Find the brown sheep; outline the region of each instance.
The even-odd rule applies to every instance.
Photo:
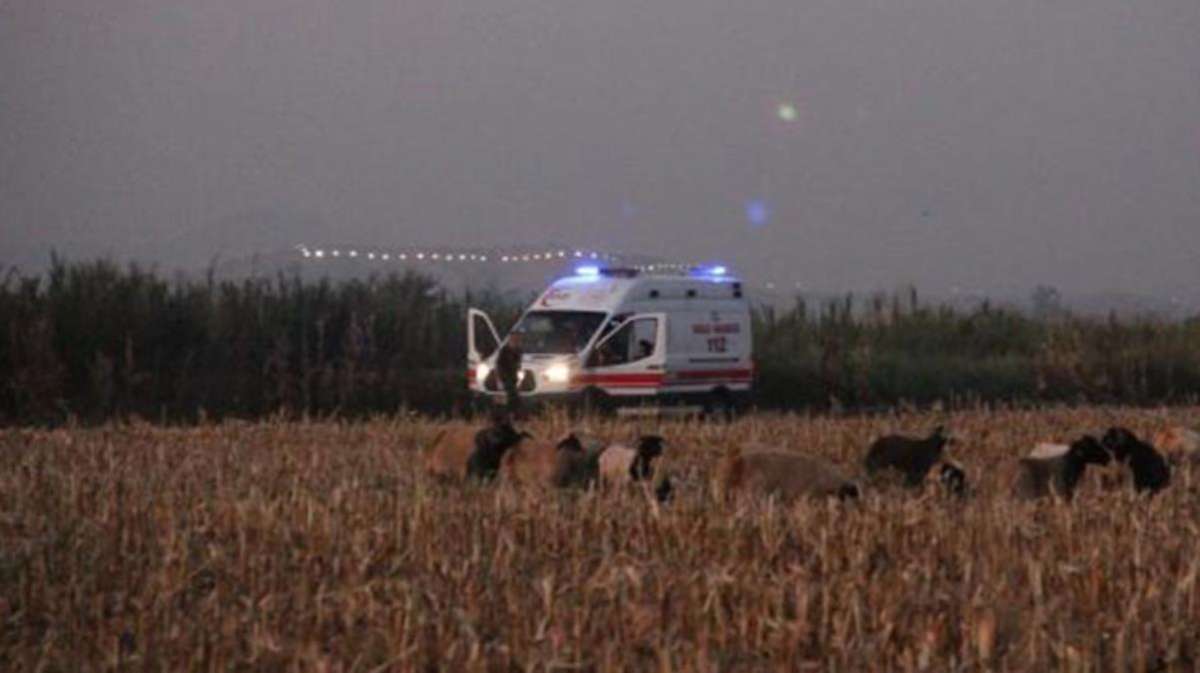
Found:
[[[836,467],[818,458],[806,455],[774,449],[757,447],[748,450],[735,449],[722,456],[714,472],[714,490],[720,500],[728,499],[739,493],[757,493],[767,496],[776,496],[785,501],[806,497],[822,497],[855,498],[859,496],[859,488]]]
[[[437,435],[423,456],[423,465],[426,472],[441,479],[461,480],[469,476],[485,480],[494,477],[504,453],[524,440],[531,437],[528,433],[516,431],[505,417],[496,417],[489,426],[478,430],[470,427],[458,426],[445,429]]]
[[[474,438],[478,430],[468,426],[453,426],[442,430],[438,433],[425,451],[422,460],[424,471],[437,478],[453,480],[461,480],[466,478],[468,461],[474,449]]]
[[[501,461],[500,472],[503,479],[513,484],[555,487],[586,487],[595,482],[598,474],[598,455],[594,452],[585,450],[579,439],[572,433],[557,442],[523,442],[505,454]]]
[[[1168,457],[1169,461],[1177,465],[1189,464],[1200,465],[1200,432],[1183,426],[1175,426],[1154,434],[1152,444]]]
[[[895,470],[904,475],[907,487],[917,487],[921,485],[930,469],[942,459],[945,447],[952,441],[942,426],[938,426],[927,438],[921,439],[897,435],[883,436],[872,443],[864,460],[864,465],[867,472],[873,475],[884,470]]]

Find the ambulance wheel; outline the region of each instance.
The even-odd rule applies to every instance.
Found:
[[[609,395],[599,388],[592,387],[584,390],[581,395],[580,402],[580,410],[583,415],[605,415],[612,409],[612,403]]]
[[[717,388],[711,392],[705,404],[704,415],[708,419],[720,422],[729,422],[735,419],[738,411],[735,397],[732,392],[725,388]]]

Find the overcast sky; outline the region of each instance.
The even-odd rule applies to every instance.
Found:
[[[912,281],[925,288],[1020,288],[1046,281],[1069,291],[1153,292],[1200,286],[1200,1],[1184,0],[361,0],[337,3],[314,0],[0,0],[0,264],[40,265],[53,247],[71,256],[132,255],[172,265],[203,265],[215,252],[281,248],[300,242],[475,245],[560,241],[681,258],[721,259],[745,271],[815,288],[885,288]]]

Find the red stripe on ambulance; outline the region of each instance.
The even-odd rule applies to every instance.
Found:
[[[714,379],[749,380],[753,377],[753,369],[723,369],[721,370],[701,370],[679,371],[674,374],[675,378],[680,380],[697,381],[706,381]]]
[[[617,387],[653,387],[661,384],[665,375],[661,373],[626,373],[598,374],[585,373],[576,375],[572,382],[583,385],[607,385]]]
[[[680,371],[667,376],[661,373],[585,373],[579,374],[572,380],[575,385],[594,385],[618,387],[656,387],[668,382],[685,383],[717,383],[750,381],[753,377],[753,369],[725,369],[723,370],[702,370]]]

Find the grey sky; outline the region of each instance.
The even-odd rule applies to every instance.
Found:
[[[1200,3],[1193,0],[495,0],[358,0],[346,4],[310,0],[0,0],[0,263],[43,263],[51,246],[74,256],[130,254],[171,264],[202,265],[214,252],[328,241],[470,245],[563,241],[687,258],[719,258],[761,277],[818,288],[875,288],[915,281],[921,287],[1018,288],[1049,281],[1069,290],[1163,291],[1200,286]],[[747,223],[745,205],[756,198],[767,202],[771,219],[759,228]],[[781,121],[775,109],[787,100],[798,108],[796,121]]]

